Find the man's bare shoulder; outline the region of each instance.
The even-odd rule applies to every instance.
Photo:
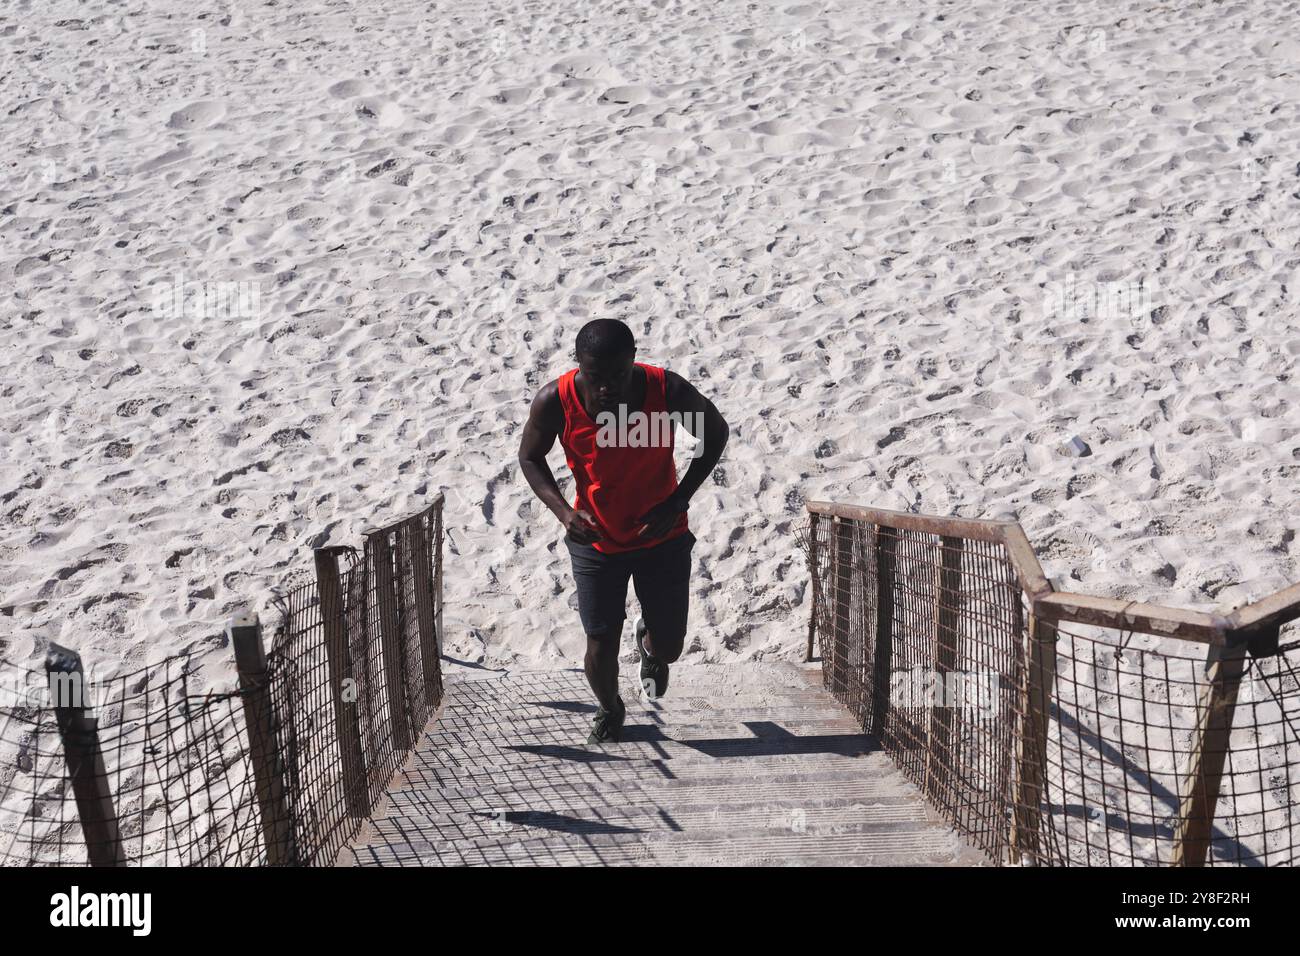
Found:
[[[555,379],[542,386],[537,392],[532,401],[530,409],[530,415],[541,422],[554,426],[563,422],[563,411],[559,388],[560,379]]]
[[[559,389],[560,379],[557,378],[547,383],[540,388],[533,399],[534,404],[541,403],[550,403],[559,401]]]
[[[665,368],[665,399],[670,410],[695,409],[703,398],[698,391],[690,382],[674,371]]]

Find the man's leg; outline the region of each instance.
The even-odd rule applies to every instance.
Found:
[[[584,668],[589,683],[600,705],[609,711],[617,708],[619,700],[617,681],[619,644],[625,613],[627,587],[630,571],[628,564],[616,555],[604,555],[589,545],[576,544],[566,535],[564,540],[570,552],[581,620],[587,639]]]
[[[675,662],[682,653],[687,626],[692,549],[696,538],[688,531],[682,535],[656,546],[640,557],[633,571],[633,582],[647,630],[644,644],[646,651],[656,660],[666,664]]]
[[[600,705],[607,710],[617,709],[619,699],[618,686],[618,669],[619,635],[596,637],[588,635],[584,666],[587,679]]]

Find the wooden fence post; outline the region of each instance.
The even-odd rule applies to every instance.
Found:
[[[811,662],[814,657],[814,643],[816,627],[816,618],[819,611],[820,584],[819,577],[818,532],[820,516],[812,512],[809,516],[808,540],[809,544],[810,588],[810,611],[805,662]]]
[[[419,518],[407,518],[399,523],[394,531],[392,540],[394,557],[394,594],[396,599],[398,634],[403,664],[408,723],[412,739],[416,739],[422,730],[427,719],[423,704],[425,697],[423,688],[424,672],[422,659],[418,668],[412,665],[412,653],[423,649],[420,640],[418,610],[415,606],[415,582],[411,532]],[[413,641],[412,623],[415,627]]]
[[[257,614],[243,613],[232,618],[228,626],[228,636],[235,653],[256,792],[269,865],[292,865],[296,862],[292,823],[288,813],[285,795],[284,769],[279,754],[273,706],[268,684],[267,663]]]
[[[855,556],[854,574],[859,583],[860,594],[857,604],[858,615],[853,623],[861,637],[852,663],[855,669],[855,679],[861,691],[857,712],[864,726],[871,706],[869,692],[874,683],[874,675],[872,669],[874,662],[874,649],[871,643],[872,628],[874,623],[872,602],[870,598],[873,579],[871,575],[873,533],[871,524],[856,520],[853,525],[853,552]]]
[[[894,529],[875,524],[874,547],[876,563],[876,613],[873,661],[873,681],[872,718],[868,732],[883,744],[890,705],[890,693],[892,662],[895,576],[895,559],[897,539]]]
[[[58,729],[62,740],[68,772],[86,845],[89,865],[99,867],[126,866],[126,861],[98,734],[98,719],[90,716],[83,667],[79,655],[70,649],[51,643],[47,650],[45,661],[51,705],[55,711]]]
[[[998,863],[1004,862],[1003,848],[1006,852],[1005,862],[1019,863],[1019,854],[1013,843],[1016,826],[1014,804],[1017,783],[1013,775],[1017,760],[1015,732],[1020,728],[1015,725],[1018,703],[1005,707],[1007,696],[1020,694],[1020,689],[1003,683],[1003,675],[999,675],[995,690],[994,707],[999,721],[1012,721],[1013,736],[1002,749],[996,780],[996,792],[1011,805],[1011,813],[1001,820],[997,833],[998,849],[996,859]],[[1018,648],[1027,648],[1025,621],[1025,602],[1029,600],[1012,570],[1012,577],[1007,583],[1011,632],[1016,638]]]
[[[831,658],[833,679],[832,692],[842,694],[847,690],[848,642],[851,636],[852,562],[852,521],[836,517],[833,527],[835,545],[834,558],[834,596],[832,634],[833,654]],[[823,640],[823,657],[826,657],[826,646]]]
[[[1210,844],[1215,810],[1220,791],[1222,774],[1233,724],[1236,703],[1245,666],[1248,647],[1245,640],[1211,644],[1206,665],[1207,680],[1198,709],[1198,724],[1180,794],[1179,819],[1175,834],[1172,866],[1200,867],[1204,865]]]
[[[1054,624],[1031,614],[1028,619],[1027,640],[1028,644],[1020,706],[1021,725],[1017,736],[1016,777],[1013,787],[1013,825],[1011,837],[1012,862],[1028,861],[1034,866],[1044,861],[1039,838],[1041,830],[1041,806],[1045,784],[1046,758],[1050,716],[1056,668],[1056,630]]]
[[[314,557],[318,592],[320,600],[336,734],[340,751],[342,783],[349,816],[363,819],[369,815],[368,789],[358,716],[359,701],[356,696],[359,686],[355,678],[346,624],[338,559],[340,548],[331,547],[314,550]],[[352,700],[345,699],[345,681],[352,681]]]
[[[961,581],[961,563],[964,546],[964,538],[941,536],[939,540],[939,560],[936,566],[935,592],[933,677],[940,682],[941,699],[938,707],[930,707],[931,731],[927,736],[927,760],[924,792],[936,801],[941,774],[944,781],[950,781],[953,763],[950,751],[954,713],[957,702],[949,699],[949,674],[956,671],[958,662],[958,630],[962,600]]]
[[[434,550],[434,591],[436,604],[435,619],[435,630],[438,654],[440,659],[444,644],[443,615],[443,549],[444,527],[443,519],[445,504],[445,498],[440,492],[435,511]]]
[[[412,733],[404,676],[406,665],[403,655],[395,592],[392,550],[388,540],[388,531],[383,529],[367,534],[367,550],[374,566],[383,658],[393,747],[398,753],[411,749]]]
[[[421,703],[430,709],[439,698],[440,676],[439,656],[440,652],[436,631],[432,573],[430,565],[430,553],[423,515],[414,519],[411,525],[410,550],[414,583],[414,599],[420,645],[425,700]]]

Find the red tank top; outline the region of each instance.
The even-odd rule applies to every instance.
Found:
[[[639,416],[629,408],[624,429],[595,422],[581,403],[575,386],[576,368],[562,375],[558,383],[565,421],[560,440],[576,484],[576,497],[573,507],[591,514],[606,537],[592,546],[603,553],[618,553],[656,545],[688,531],[687,515],[683,512],[666,536],[642,542],[636,539],[640,516],[668,497],[678,486],[673,451],[673,433],[667,419],[666,380],[663,368],[635,363],[646,375],[645,399]]]

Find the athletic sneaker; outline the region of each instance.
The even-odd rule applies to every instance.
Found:
[[[634,637],[640,660],[640,682],[643,694],[649,700],[654,700],[663,696],[667,689],[669,673],[669,665],[653,657],[645,650],[643,639],[648,630],[642,617],[637,617],[634,627]]]
[[[598,707],[591,732],[587,740],[588,744],[596,744],[620,741],[626,714],[626,709],[621,697],[618,702],[618,709],[610,712],[603,707]]]

